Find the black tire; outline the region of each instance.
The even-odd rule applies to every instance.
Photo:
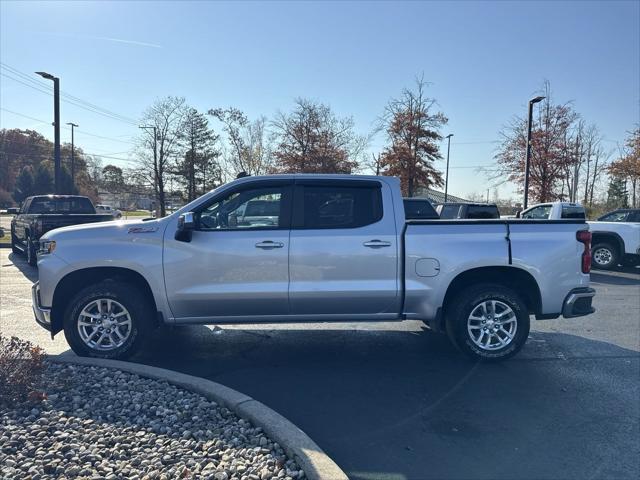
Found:
[[[529,334],[530,322],[527,306],[516,292],[506,287],[495,284],[482,284],[462,290],[450,303],[446,316],[446,327],[448,336],[455,346],[471,359],[483,361],[499,361],[507,359],[515,355],[525,344]],[[468,322],[471,315],[483,302],[492,300],[498,301],[498,309],[503,304],[509,307],[513,314],[504,319],[515,319],[515,329],[512,325],[514,322],[510,321],[506,329],[512,329],[513,338],[502,347],[498,348],[498,341],[489,340],[490,348],[481,348],[476,342],[469,331]],[[479,331],[485,328],[472,326],[480,332],[480,344],[489,335],[494,336],[491,332],[483,334]],[[504,333],[496,331],[500,339],[509,338]],[[490,328],[495,327],[493,319]]]
[[[126,359],[137,351],[152,330],[154,309],[151,300],[134,284],[112,280],[106,280],[87,287],[82,290],[71,299],[64,313],[63,325],[65,337],[72,350],[79,356],[112,359]],[[126,308],[129,314],[131,324],[129,332],[123,344],[112,349],[106,350],[90,347],[81,337],[78,326],[79,319],[81,313],[85,307],[101,299],[107,299],[114,300]]]
[[[592,246],[592,268],[598,269],[609,270],[614,269],[618,264],[620,255],[616,247],[609,243],[602,242]]]
[[[36,247],[34,243],[31,239],[31,237],[27,237],[26,249],[27,263],[31,266],[37,266],[37,254]]]
[[[13,232],[11,232],[11,247],[13,254],[14,254],[18,255],[23,253],[22,251],[18,246],[18,241]]]

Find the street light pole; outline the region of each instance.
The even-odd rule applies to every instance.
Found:
[[[157,191],[158,180],[157,173],[157,126],[139,126],[139,128],[147,130],[153,129],[154,161],[154,182],[155,184],[153,189]],[[163,206],[160,206],[162,211],[164,209]],[[165,212],[161,212],[162,214]]]
[[[447,157],[446,166],[445,188],[445,195],[444,200],[445,204],[447,202],[448,194],[448,182],[449,166],[450,144],[451,138],[454,134],[450,134],[444,137],[448,139]]]
[[[54,81],[54,189],[57,194],[61,193],[61,171],[60,148],[60,103],[59,78],[45,72],[34,72],[43,78]]]
[[[76,128],[80,126],[72,122],[70,122],[66,124],[71,126],[71,175],[72,185],[75,189],[75,167],[74,146],[74,128]]]
[[[528,200],[529,178],[530,168],[531,146],[532,120],[533,109],[533,105],[543,100],[546,97],[540,96],[530,99],[528,106],[527,136],[526,152],[525,173],[524,198],[523,209],[526,209],[528,205]]]

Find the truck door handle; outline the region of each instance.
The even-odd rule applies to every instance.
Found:
[[[391,242],[378,240],[379,239],[376,239],[362,243],[365,247],[374,248],[388,247],[391,246]]]
[[[284,247],[284,243],[280,242],[267,241],[263,241],[263,242],[256,243],[255,246],[256,248],[267,249],[271,249],[280,248]]]

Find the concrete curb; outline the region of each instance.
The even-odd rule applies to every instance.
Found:
[[[262,428],[269,437],[281,445],[288,455],[295,459],[310,480],[348,480],[348,476],[300,429],[288,420],[270,408],[246,395],[220,384],[201,378],[164,369],[140,364],[121,361],[72,356],[66,354],[48,356],[49,360],[56,363],[81,365],[116,369],[151,379],[161,380],[199,394],[231,410],[241,417],[250,420],[253,424]]]

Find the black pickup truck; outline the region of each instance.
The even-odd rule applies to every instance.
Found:
[[[35,267],[37,260],[37,251],[40,237],[48,231],[65,226],[113,220],[112,216],[108,214],[97,214],[95,209],[90,199],[82,196],[60,195],[43,195],[27,197],[20,208],[8,209],[8,213],[16,214],[11,223],[11,245],[14,253],[25,253],[29,264]]]

